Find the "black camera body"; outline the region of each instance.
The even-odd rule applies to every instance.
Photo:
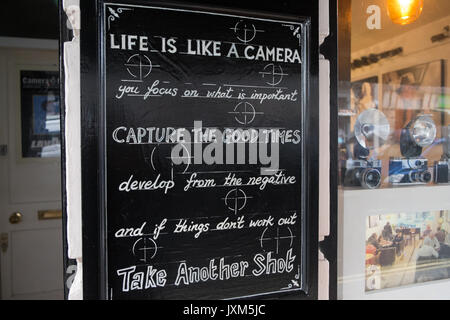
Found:
[[[389,165],[389,180],[390,184],[395,186],[420,185],[424,185],[430,183],[432,180],[432,174],[428,166],[428,160],[424,158],[419,157],[415,158],[391,158]]]
[[[380,187],[381,183],[381,171],[382,165],[381,160],[356,160],[350,159],[345,161],[345,166],[344,164],[342,174],[343,176],[343,185],[346,187],[361,187],[367,189],[375,189]]]
[[[450,159],[445,159],[434,163],[434,182],[437,184],[448,184],[450,181]]]
[[[413,120],[409,122],[407,126],[402,130],[400,140],[400,150],[403,158],[391,158],[389,165],[389,181],[391,185],[396,186],[421,185],[429,184],[433,179],[432,170],[429,168],[427,159],[423,157],[423,149],[430,146],[435,142],[436,134],[436,126],[430,114],[424,114],[418,116]]]
[[[446,184],[450,183],[450,125],[442,127],[443,149],[444,153],[440,161],[435,162],[434,169],[434,182],[437,184]]]

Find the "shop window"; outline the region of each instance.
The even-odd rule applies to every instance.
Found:
[[[339,296],[344,299],[367,299],[450,298],[450,244],[448,235],[450,231],[450,81],[450,2],[446,0],[411,1],[389,0],[353,0],[351,7],[351,77],[346,98],[340,97],[339,118],[340,239]]]

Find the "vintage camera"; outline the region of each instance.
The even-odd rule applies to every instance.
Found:
[[[354,127],[356,140],[354,144],[353,153],[353,157],[343,161],[341,178],[345,187],[361,187],[367,189],[375,189],[380,187],[382,180],[382,162],[376,158],[374,154],[369,158],[371,151],[376,149],[384,144],[390,132],[390,126],[388,121],[383,113],[376,109],[369,109],[360,114],[357,119]]]
[[[389,165],[389,182],[393,185],[408,185],[427,184],[432,181],[432,175],[428,167],[428,160],[421,158],[411,158],[407,159],[391,159]]]
[[[450,182],[450,125],[442,127],[442,134],[444,154],[441,160],[434,164],[434,182],[438,184],[446,184]]]
[[[432,173],[428,166],[428,160],[421,156],[424,147],[428,147],[434,143],[436,136],[436,126],[430,115],[420,115],[409,123],[402,131],[400,141],[400,149],[404,158],[394,158],[390,160],[389,167],[389,181],[393,186],[429,184],[432,180]]]
[[[445,159],[447,160],[442,160],[435,163],[434,168],[434,182],[438,184],[446,184],[450,182],[450,159]]]
[[[375,189],[380,187],[381,181],[381,160],[356,160],[350,159],[345,161],[345,164],[343,172],[343,176],[344,186],[349,187],[362,187],[366,189]]]

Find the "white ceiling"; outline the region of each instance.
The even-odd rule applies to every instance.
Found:
[[[402,33],[412,30],[446,16],[450,16],[450,0],[424,0],[424,8],[422,14],[418,20],[410,25],[402,26],[393,23],[389,18],[387,11],[386,0],[352,0],[352,51],[357,51],[371,46],[377,43],[399,35]],[[369,16],[366,12],[368,5],[378,5],[381,9],[381,30],[369,30],[366,26],[366,21]]]

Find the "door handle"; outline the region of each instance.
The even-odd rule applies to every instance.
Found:
[[[21,222],[22,222],[23,218],[23,216],[20,212],[16,212],[12,214],[11,215],[9,218],[9,222],[12,224],[17,224]]]

